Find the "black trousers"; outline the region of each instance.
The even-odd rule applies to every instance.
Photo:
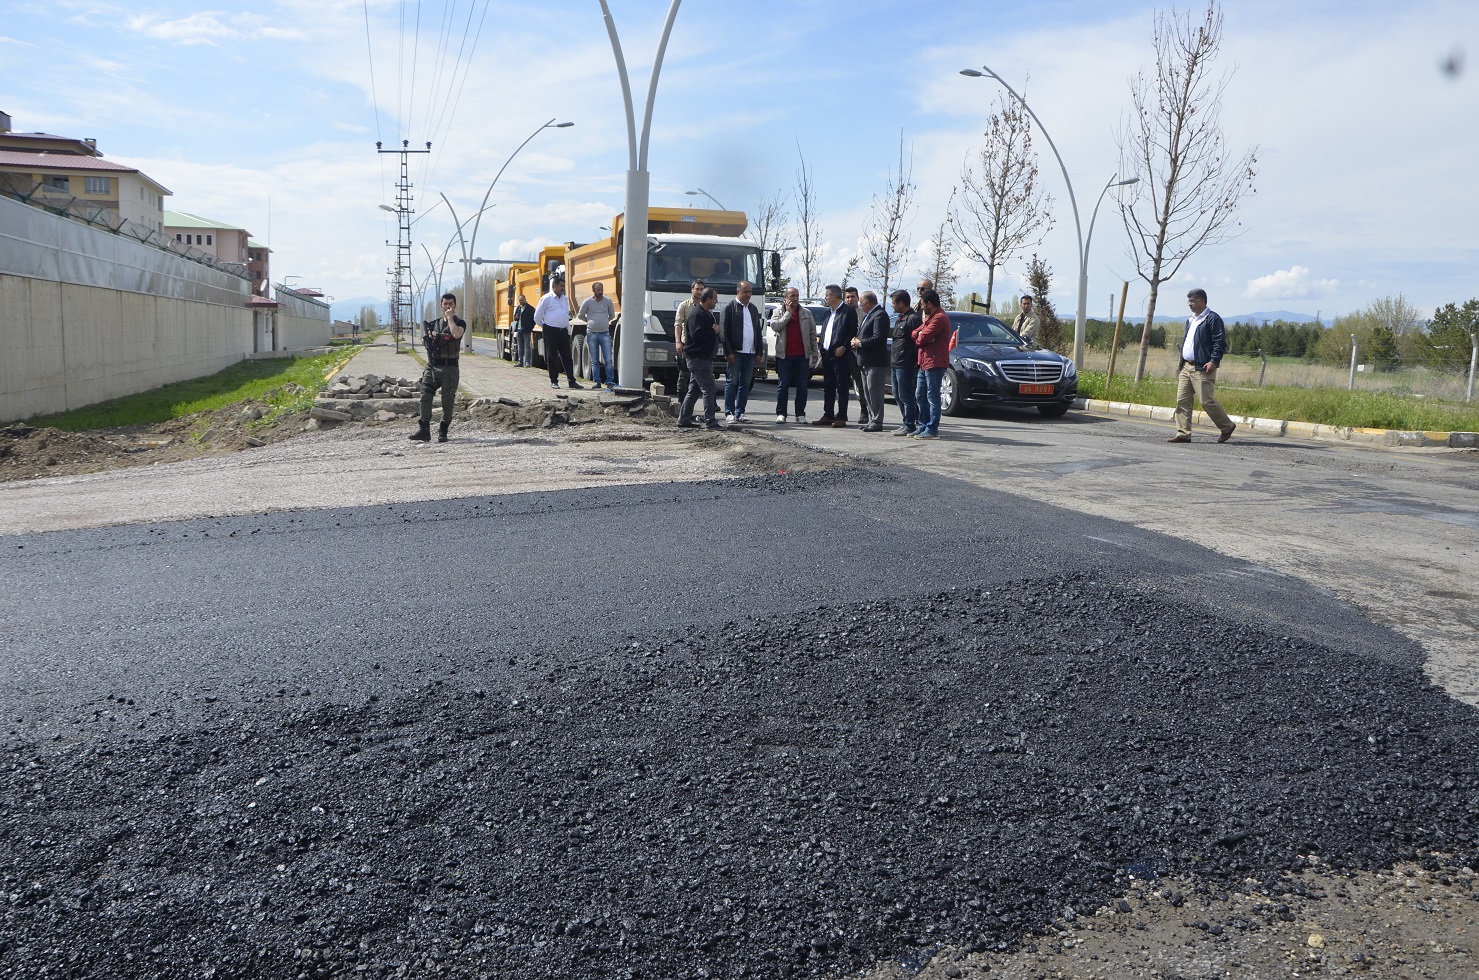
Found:
[[[573,364],[569,329],[552,328],[547,326],[543,328],[546,363],[551,383],[558,383],[562,366],[570,382],[574,384]]]
[[[850,392],[852,383],[851,366],[855,359],[849,354],[839,357],[828,351],[823,354],[822,361],[824,384],[824,418],[847,421]]]

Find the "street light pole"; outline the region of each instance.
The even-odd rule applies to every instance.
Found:
[[[664,25],[653,65],[639,140],[628,72],[615,25],[606,0],[599,0],[617,66],[626,114],[629,154],[623,222],[621,295],[622,311],[619,328],[618,376],[626,386],[640,388],[644,379],[646,323],[650,311],[646,310],[648,209],[650,180],[647,167],[651,119],[662,61],[681,0],[672,0]]]
[[[464,297],[469,325],[465,335],[467,352],[473,350],[473,328],[471,290],[471,257],[476,251],[476,239],[482,215],[488,208],[488,199],[502,174],[518,153],[542,131],[549,128],[570,128],[574,122],[556,122],[557,117],[553,117],[532,132],[509,156],[493,179],[488,188],[473,222],[471,241],[464,240],[462,234],[462,223],[457,221],[456,211],[443,192],[441,196],[451,211],[457,227],[457,236],[462,249],[464,269]]]
[[[989,76],[999,82],[1028,113],[1043,134],[1059,163],[1068,191],[1074,215],[1080,263],[1079,288],[1076,312],[1074,346],[1074,362],[1076,368],[1082,369],[1087,297],[1086,257],[1083,234],[1073,189],[1066,167],[1049,134],[1026,100],[1013,89],[1003,78],[988,67],[984,65],[982,70],[964,69],[959,73],[971,77]]]
[[[1083,326],[1086,309],[1088,281],[1087,272],[1087,260],[1098,209],[1105,195],[1110,188],[1132,185],[1138,183],[1140,178],[1136,176],[1123,180],[1118,180],[1115,174],[1101,191],[1093,210],[1087,236],[1084,241],[1078,289],[1078,315],[1079,327],[1075,337],[1074,358],[1076,367],[1081,368],[1084,352],[1085,330]]]
[[[684,191],[687,196],[697,196],[701,195],[707,198],[721,210],[729,210],[709,193],[700,187],[695,190]]]

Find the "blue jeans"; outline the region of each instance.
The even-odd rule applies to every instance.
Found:
[[[753,381],[756,354],[735,352],[733,363],[727,364],[724,397],[726,414],[742,415],[746,407],[750,388]]]
[[[902,415],[902,425],[912,433],[918,428],[919,412],[919,404],[916,391],[919,371],[917,366],[894,366],[892,370],[892,383],[895,399]]]
[[[532,363],[532,353],[533,349],[532,336],[532,331],[528,332],[520,330],[515,333],[515,363],[522,367],[530,367]]]
[[[597,384],[615,384],[615,370],[613,359],[611,335],[609,331],[586,333],[586,340],[590,356],[591,380]]]
[[[810,373],[810,361],[805,355],[778,357],[777,364],[777,397],[776,414],[784,417],[787,413],[787,396],[790,388],[795,387],[795,416],[804,416],[806,411]]]
[[[938,435],[941,416],[941,386],[945,368],[919,369],[916,390],[916,399],[920,413],[919,428],[933,435]]]

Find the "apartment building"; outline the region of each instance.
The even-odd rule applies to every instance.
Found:
[[[0,111],[0,193],[70,209],[87,219],[124,220],[164,237],[164,198],[172,192],[139,170],[104,159],[93,139],[79,139],[44,133],[15,133],[11,128],[11,116]]]

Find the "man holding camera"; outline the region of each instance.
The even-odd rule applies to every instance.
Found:
[[[420,417],[418,431],[408,438],[413,441],[430,442],[430,423],[435,393],[439,387],[442,393],[442,413],[437,442],[448,442],[448,433],[460,377],[459,359],[460,342],[466,331],[466,322],[456,315],[456,296],[450,292],[443,295],[441,300],[442,318],[423,322],[423,344],[426,348],[427,364],[421,380]]]

